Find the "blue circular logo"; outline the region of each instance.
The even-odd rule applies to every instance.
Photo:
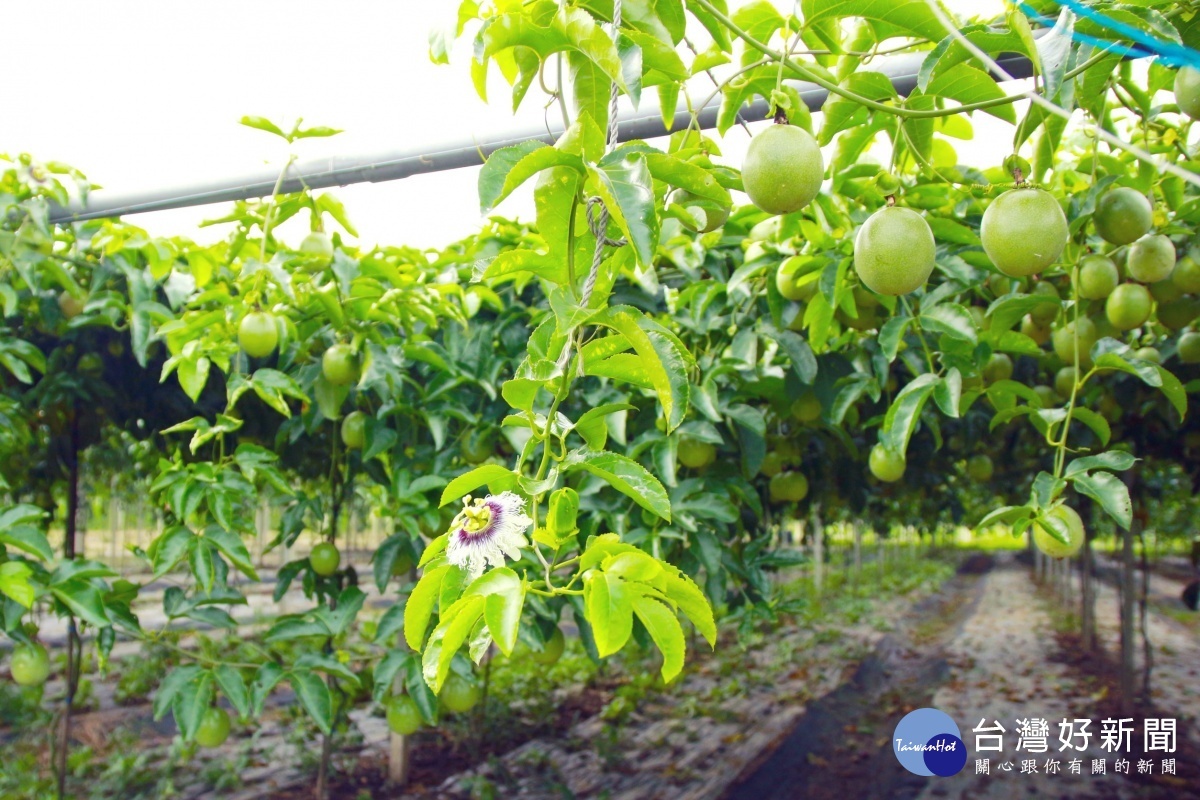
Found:
[[[932,708],[921,708],[908,713],[896,727],[893,737],[894,752],[901,765],[912,774],[928,777],[935,776],[948,777],[959,773],[965,765],[967,758],[966,748],[957,725],[951,717],[939,710]]]

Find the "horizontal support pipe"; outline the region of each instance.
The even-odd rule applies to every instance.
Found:
[[[492,152],[507,146],[535,139],[552,145],[562,133],[561,125],[504,134],[484,142],[466,141],[425,149],[409,148],[366,155],[309,160],[291,165],[280,187],[282,193],[363,183],[394,181],[414,175],[481,165]],[[239,177],[226,177],[204,183],[135,192],[110,193],[102,189],[91,192],[86,203],[74,202],[67,207],[53,207],[49,219],[56,223],[105,218],[271,196],[279,174],[267,168],[259,172]],[[691,121],[691,113],[682,104],[667,130],[658,111],[639,111],[622,118],[618,126],[620,141],[653,138],[686,129]],[[919,68],[926,54],[920,53],[888,58],[882,72],[887,75],[900,95],[908,95],[917,85]],[[810,110],[820,110],[829,92],[813,83],[790,81]],[[998,61],[1013,77],[1024,78],[1033,74],[1028,58],[1012,55]],[[698,119],[701,129],[715,128],[720,105],[719,97],[699,111]],[[769,111],[767,101],[761,98],[743,108],[740,116],[750,121],[765,119]]]

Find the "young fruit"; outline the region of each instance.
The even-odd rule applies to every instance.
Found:
[[[344,418],[341,427],[341,437],[344,445],[349,449],[362,449],[365,442],[365,426],[367,415],[360,411],[353,411]]]
[[[1152,301],[1149,291],[1141,284],[1125,283],[1117,287],[1108,298],[1105,305],[1106,318],[1118,331],[1127,331],[1143,325],[1150,316]]]
[[[1134,242],[1149,232],[1153,222],[1153,212],[1149,201],[1145,195],[1135,189],[1127,187],[1119,187],[1109,191],[1099,199],[1093,218],[1096,231],[1103,239],[1113,244],[1122,245]]]
[[[778,474],[771,478],[769,482],[769,496],[772,503],[801,502],[807,495],[809,487],[807,478],[802,472],[786,471]]]
[[[1050,515],[1056,517],[1066,523],[1069,533],[1068,537],[1069,541],[1065,543],[1054,536],[1039,523],[1035,522],[1033,528],[1033,536],[1035,545],[1046,555],[1053,558],[1061,558],[1073,556],[1082,548],[1085,540],[1084,526],[1078,513],[1068,506],[1060,505],[1051,510]]]
[[[775,276],[777,289],[785,299],[798,302],[808,302],[815,296],[818,290],[818,273],[798,271],[807,261],[801,257],[791,257],[780,264]]]
[[[1174,245],[1166,235],[1152,235],[1141,238],[1130,247],[1127,262],[1127,270],[1130,277],[1143,283],[1151,283],[1163,280],[1170,276],[1175,266],[1176,255]]]
[[[1055,320],[1061,307],[1059,292],[1055,286],[1047,281],[1037,281],[1030,294],[1037,296],[1042,296],[1056,300],[1055,304],[1046,304],[1035,307],[1029,314],[1038,325],[1047,326]]]
[[[1112,259],[1102,255],[1087,255],[1080,263],[1078,275],[1078,286],[1080,297],[1091,300],[1099,300],[1107,298],[1119,283],[1118,269]]]
[[[1173,302],[1160,305],[1157,310],[1158,321],[1168,329],[1177,331],[1184,328],[1200,316],[1200,300],[1193,298],[1182,298]]]
[[[224,709],[217,707],[210,707],[204,714],[195,733],[195,740],[198,745],[207,748],[217,747],[224,743],[229,735],[231,727],[229,716]]]
[[[78,298],[66,291],[59,293],[57,300],[60,310],[66,320],[70,320],[78,316],[83,310],[85,306],[85,301]]]
[[[1181,292],[1189,294],[1200,293],[1200,264],[1190,255],[1184,255],[1176,264],[1171,276],[1171,281]]]
[[[1038,273],[1056,262],[1064,249],[1068,238],[1068,225],[1064,212],[1056,199],[1044,190],[1032,188],[1020,188],[1003,193],[989,205],[982,218],[980,232],[983,247],[988,257],[1001,272],[1012,277],[1024,277]]]
[[[995,383],[999,381],[1011,379],[1013,372],[1013,363],[1011,359],[1008,355],[1001,353],[993,353],[984,367],[982,373],[984,380],[989,384]]]
[[[239,324],[238,337],[239,345],[250,357],[261,358],[270,355],[278,345],[278,332],[275,315],[269,313],[256,311],[246,314]]]
[[[1148,285],[1149,291],[1155,302],[1161,305],[1175,301],[1183,297],[1184,293],[1176,284],[1173,279],[1174,272],[1168,278]]]
[[[779,453],[771,451],[766,454],[760,467],[760,471],[765,477],[772,478],[781,473],[785,465],[785,460]]]
[[[707,466],[715,460],[716,448],[710,443],[685,438],[680,440],[678,447],[678,459],[686,468],[698,469]]]
[[[334,544],[327,542],[321,542],[314,547],[310,553],[309,559],[311,567],[317,575],[325,577],[333,575],[339,567],[341,559],[340,553]]]
[[[1077,370],[1072,366],[1065,366],[1058,370],[1055,377],[1054,385],[1054,389],[1058,396],[1065,398],[1070,397],[1074,389],[1077,377]]]
[[[322,357],[322,371],[325,379],[331,384],[340,386],[358,382],[360,369],[357,356],[353,348],[348,344],[340,343],[332,346],[326,350]]]
[[[480,689],[472,682],[466,680],[455,673],[451,673],[446,679],[439,696],[442,704],[446,709],[454,713],[462,713],[470,710],[478,703],[481,697]]]
[[[476,432],[468,434],[460,442],[460,453],[466,462],[473,465],[481,463],[493,454],[494,446],[490,435]]]
[[[1200,333],[1192,332],[1188,332],[1181,335],[1177,343],[1177,350],[1180,360],[1184,363],[1200,363]]]
[[[1039,325],[1033,321],[1032,317],[1027,314],[1022,320],[1020,332],[1030,338],[1038,345],[1044,345],[1050,340],[1051,330],[1048,325],[1046,326]]]
[[[413,735],[422,725],[422,719],[418,707],[411,697],[407,695],[398,695],[391,698],[387,704],[386,715],[387,723],[390,730],[395,733],[404,736]]]
[[[1193,67],[1183,66],[1177,72],[1174,83],[1174,91],[1177,103],[1183,113],[1195,119],[1200,119],[1200,71]]]
[[[1136,350],[1134,354],[1137,358],[1155,364],[1161,364],[1162,360],[1162,356],[1158,349],[1152,346],[1146,346]]]
[[[727,220],[730,212],[729,208],[719,206],[715,201],[700,197],[683,189],[677,189],[669,198],[670,203],[682,206],[690,211],[698,209],[705,215],[705,225],[698,230],[702,233],[710,232],[722,226]]]
[[[819,192],[824,172],[823,158],[816,140],[801,127],[776,123],[754,137],[749,146],[742,167],[743,186],[752,203],[762,210],[772,214],[785,214],[797,211],[808,205]]]
[[[1043,385],[1034,386],[1034,391],[1038,396],[1041,402],[1043,408],[1052,408],[1057,406],[1060,402],[1061,398],[1055,390],[1049,386]]]
[[[1091,366],[1091,359],[1090,352],[1092,347],[1099,338],[1094,323],[1086,317],[1081,317],[1077,320],[1071,320],[1052,333],[1052,341],[1054,352],[1064,363],[1074,365],[1077,349],[1080,365],[1086,367]]]
[[[565,649],[565,638],[560,628],[555,628],[554,633],[544,643],[543,651],[530,650],[530,658],[536,663],[547,666],[552,665],[560,659]]]
[[[881,209],[873,214],[859,229],[854,245],[854,267],[863,284],[878,294],[898,296],[914,291],[926,282],[935,266],[936,243],[929,225],[921,215],[910,209],[894,206]]]
[[[967,466],[967,472],[969,477],[976,482],[986,482],[990,480],[994,473],[994,466],[990,457],[985,454],[977,454],[968,459]]]
[[[334,251],[334,247],[330,238],[327,234],[320,232],[311,232],[303,239],[299,247],[299,252],[310,258],[312,262],[323,268],[331,263]]]
[[[883,443],[878,443],[872,448],[869,458],[869,468],[872,474],[878,479],[885,482],[894,482],[900,480],[904,475],[906,464],[904,457],[887,448]]]
[[[17,644],[13,651],[10,664],[10,670],[14,681],[20,686],[37,686],[46,682],[50,672],[50,665],[48,653],[43,645],[37,642],[30,644]]]
[[[820,418],[822,410],[821,400],[810,390],[804,392],[792,403],[790,410],[793,417],[801,423],[810,423]]]

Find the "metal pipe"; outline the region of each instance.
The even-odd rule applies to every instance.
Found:
[[[497,149],[533,139],[552,145],[562,132],[562,125],[504,134],[482,143],[465,140],[428,149],[409,148],[365,155],[310,160],[293,164],[280,187],[283,193],[369,182],[386,182],[420,174],[482,165],[486,157]],[[119,216],[271,196],[279,176],[275,170],[265,169],[250,175],[227,177],[199,184],[125,193],[111,193],[102,189],[91,192],[85,204],[76,200],[66,207],[52,207],[49,221],[59,223]],[[692,116],[683,103],[667,130],[656,110],[638,111],[619,120],[619,141],[654,138],[688,128]],[[916,87],[919,68],[926,54],[916,53],[887,59],[881,71],[890,78],[898,93],[904,97]],[[829,92],[809,82],[792,81],[788,83],[795,88],[810,110],[817,111],[823,106]],[[1014,77],[1023,78],[1032,75],[1032,65],[1026,57],[1012,55],[998,61]],[[716,98],[697,113],[701,129],[715,128],[721,99]],[[748,120],[766,119],[769,104],[761,98],[742,109],[741,116]]]

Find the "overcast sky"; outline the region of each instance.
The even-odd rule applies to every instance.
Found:
[[[307,124],[344,128],[341,136],[297,142],[294,152],[302,159],[377,152],[465,139],[482,140],[544,124],[535,86],[519,116],[512,116],[507,85],[494,75],[490,107],[477,98],[468,76],[469,41],[459,43],[449,66],[432,64],[426,55],[429,30],[453,23],[458,3],[451,0],[344,0],[338,3],[289,0],[211,0],[202,4],[165,3],[160,0],[109,0],[103,3],[6,3],[6,43],[0,54],[0,68],[9,79],[0,83],[0,104],[9,110],[0,133],[0,152],[31,152],[37,159],[70,162],[113,193],[177,186],[281,166],[289,151],[283,141],[237,124],[243,114],[261,115],[287,124],[302,116]],[[438,247],[475,230],[481,222],[475,190],[478,169],[461,169],[381,184],[354,185],[333,190],[347,207],[365,242]],[[129,220],[159,234],[182,234],[206,241],[223,234],[219,229],[196,230],[198,221],[223,214],[226,205],[131,216]],[[962,161],[987,166],[1009,147],[1011,128],[976,113],[977,142],[958,146]],[[738,166],[749,137],[736,127],[721,142],[727,162]],[[1002,8],[1000,0],[964,0],[950,4],[979,14]],[[498,210],[509,215],[529,215],[529,197],[515,196]],[[648,91],[645,100],[653,109],[657,102]]]

